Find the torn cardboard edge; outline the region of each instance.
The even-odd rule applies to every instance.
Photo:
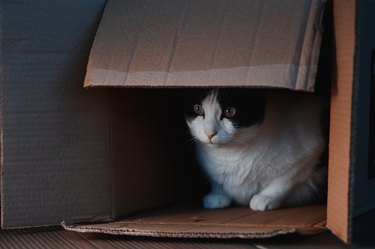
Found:
[[[238,238],[246,239],[259,238],[265,238],[294,233],[302,235],[311,235],[326,231],[326,206],[322,205],[316,205],[314,206],[306,206],[262,212],[257,212],[244,207],[212,210],[200,209],[193,209],[169,208],[148,212],[131,217],[127,219],[107,223],[91,224],[86,224],[71,222],[63,222],[62,225],[66,230],[85,233],[101,233],[115,235],[146,236],[155,237],[182,238],[221,238],[225,239]]]

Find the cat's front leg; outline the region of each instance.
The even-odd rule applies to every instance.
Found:
[[[265,188],[259,193],[252,197],[249,204],[251,209],[258,211],[272,210],[280,207],[283,201],[289,193],[293,185],[291,183],[292,180],[288,179],[275,179]]]
[[[231,199],[225,195],[222,186],[218,185],[218,184],[213,182],[212,184],[212,188],[210,193],[203,198],[203,202],[204,208],[208,209],[212,209],[225,208],[230,206],[231,204]]]

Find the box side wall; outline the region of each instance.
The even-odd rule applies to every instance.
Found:
[[[353,74],[355,37],[355,0],[334,0],[333,5],[335,51],[336,57],[335,57],[333,86],[331,100],[331,110],[329,156],[329,173],[327,213],[327,225],[338,237],[347,242],[349,238],[349,228],[350,202],[349,198],[350,174],[351,128]]]
[[[366,0],[358,2],[357,13],[357,27],[356,62],[355,106],[355,138],[354,173],[355,177],[354,186],[354,197],[353,216],[358,216],[375,208],[375,179],[369,177],[369,164],[375,165],[370,162],[374,152],[369,150],[371,138],[369,134],[370,128],[370,115],[374,115],[370,111],[370,106],[373,105],[370,101],[370,96],[374,94],[374,86],[375,72],[371,72],[375,65],[371,65],[375,61],[372,61],[372,54],[375,50],[375,33],[373,32],[375,20],[375,2]]]
[[[172,90],[161,89],[157,90],[145,89],[117,89],[111,95],[111,154],[114,195],[114,210],[117,215],[122,215],[173,202],[178,184],[176,177],[179,165],[183,163],[180,147],[181,143],[177,142],[183,133],[183,110],[178,101],[174,101]]]
[[[106,89],[89,91],[81,89],[90,47],[105,4],[105,0],[85,1],[37,1],[7,1],[3,3],[3,10],[2,99],[2,183],[1,195],[2,201],[2,227],[7,228],[58,224],[63,220],[86,215],[103,218],[108,217],[110,200],[109,175],[110,154],[109,149],[109,97]]]

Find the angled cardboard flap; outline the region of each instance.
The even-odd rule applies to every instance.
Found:
[[[265,238],[278,235],[294,233],[303,234],[315,234],[326,230],[325,226],[326,216],[326,206],[322,205],[314,205],[293,208],[262,212],[257,212],[245,207],[239,207],[223,209],[210,210],[199,208],[176,207],[160,209],[130,217],[126,219],[115,222],[99,224],[81,224],[63,223],[64,228],[71,231],[102,233],[118,235],[152,236],[163,237],[198,238]]]
[[[84,86],[149,87],[185,87],[196,86],[273,87],[313,91],[321,39],[320,26],[322,7],[325,1],[319,0],[302,1],[298,0],[215,1],[187,0],[180,1],[166,0],[161,1],[109,0],[92,48]]]
[[[59,224],[62,220],[77,216],[90,215],[107,219],[111,216],[110,203],[110,155],[109,146],[110,138],[108,133],[109,99],[108,91],[84,91],[81,86],[85,71],[85,63],[89,53],[88,48],[91,44],[105,4],[105,0],[81,1],[68,2],[64,1],[25,0],[21,1],[1,1],[1,18],[2,26],[0,103],[1,143],[1,228],[10,228],[51,225]]]

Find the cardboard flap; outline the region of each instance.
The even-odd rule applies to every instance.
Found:
[[[315,205],[276,210],[264,212],[257,212],[245,207],[239,207],[223,209],[210,210],[198,208],[189,208],[183,207],[166,208],[145,213],[120,221],[102,224],[91,224],[81,225],[77,224],[63,223],[64,228],[71,231],[102,233],[120,235],[155,236],[160,237],[199,238],[265,238],[283,234],[297,233],[302,234],[314,234],[325,231],[326,209],[325,205]]]
[[[161,1],[109,0],[92,48],[84,86],[151,87],[229,86],[240,87],[273,87],[312,91],[314,85],[321,38],[320,23],[324,0],[302,1],[298,0],[210,1],[179,1],[165,0]]]
[[[85,70],[85,65],[89,52],[87,48],[91,43],[106,1],[100,0],[89,1],[83,0],[69,2],[63,1],[25,0],[23,1],[5,1],[1,3],[1,16],[2,26],[0,103],[1,115],[1,227],[7,228],[53,225],[59,224],[62,220],[89,215],[107,220],[112,216],[111,209],[109,131],[109,91],[84,91],[81,86]]]

